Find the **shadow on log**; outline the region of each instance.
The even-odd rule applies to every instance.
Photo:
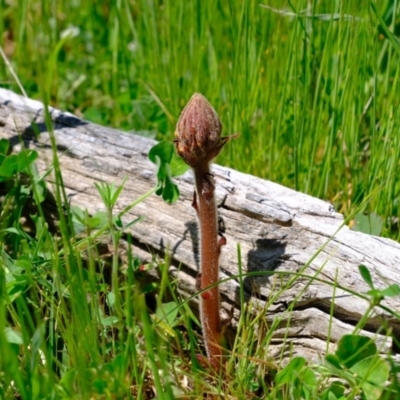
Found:
[[[264,318],[269,322],[280,320],[270,347],[271,355],[301,355],[313,360],[324,354],[329,342],[331,350],[343,334],[351,332],[370,304],[367,300],[352,294],[365,293],[369,288],[359,274],[358,267],[361,263],[369,268],[376,288],[383,288],[400,281],[400,244],[391,240],[352,231],[344,224],[343,215],[336,213],[330,204],[271,182],[213,164],[217,188],[218,212],[225,222],[227,243],[222,252],[221,265],[221,297],[222,306],[227,312],[234,305],[235,325],[240,313],[237,244],[241,246],[243,270],[251,273],[243,279],[246,301],[256,303],[262,308],[268,302]],[[93,183],[100,182],[120,184],[124,178],[128,178],[116,209],[121,210],[155,185],[155,166],[147,159],[147,153],[156,142],[140,136],[121,132],[86,122],[70,114],[51,109],[63,177],[70,202],[92,213],[105,209]],[[145,260],[169,250],[172,254],[171,274],[178,278],[180,291],[186,296],[195,293],[195,280],[199,267],[197,251],[197,218],[191,205],[193,193],[193,175],[189,172],[177,180],[181,191],[181,198],[172,207],[154,195],[130,211],[125,217],[128,222],[142,215],[146,218],[131,230],[135,255]],[[42,104],[0,88],[0,137],[9,139],[15,152],[21,147],[21,139],[25,147],[37,150],[40,155],[36,164],[40,172],[44,172],[53,163],[48,133],[44,123]],[[381,352],[392,350],[392,339],[375,333],[384,321],[396,337],[400,337],[400,321],[377,307],[362,333],[376,338]],[[393,310],[400,310],[400,298],[394,297],[385,300],[381,303]],[[50,175],[48,181],[49,190],[53,191],[53,183]]]

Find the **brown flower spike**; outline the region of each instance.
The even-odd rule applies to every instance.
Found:
[[[224,145],[232,138],[238,135],[221,137],[222,126],[217,114],[209,102],[201,94],[195,93],[182,112],[177,124],[177,128],[174,141],[177,152],[194,171],[196,190],[194,194],[193,205],[198,214],[200,230],[201,271],[198,277],[196,286],[198,290],[205,290],[200,297],[200,314],[205,345],[209,362],[216,371],[222,367],[222,326],[220,316],[219,291],[218,287],[219,275],[218,261],[222,245],[227,244],[224,235],[219,237],[218,232],[217,213],[214,192],[215,187],[209,164],[219,153]]]

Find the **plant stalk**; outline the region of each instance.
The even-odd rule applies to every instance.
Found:
[[[200,229],[201,270],[196,283],[197,289],[202,292],[200,298],[200,314],[205,345],[210,366],[216,370],[220,370],[222,363],[222,326],[220,318],[220,307],[218,283],[219,279],[219,267],[218,263],[221,246],[227,243],[224,236],[218,237],[217,209],[214,192],[215,188],[213,176],[210,170],[210,162],[218,155],[225,144],[237,135],[221,137],[222,126],[217,114],[205,97],[195,92],[182,112],[177,124],[174,143],[177,152],[194,171],[196,188],[193,201],[193,206],[197,211]]]
[[[221,244],[218,239],[218,235],[217,214],[213,179],[208,162],[197,166],[194,171],[196,186],[196,192],[193,204],[197,211],[199,220],[200,230],[201,267],[200,284],[200,290],[210,288],[201,294],[200,299],[200,314],[202,325],[204,340],[210,365],[215,369],[220,369],[222,358],[221,335],[220,305],[218,281],[219,279],[219,257]]]

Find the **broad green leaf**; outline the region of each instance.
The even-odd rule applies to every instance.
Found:
[[[178,312],[178,308],[176,303],[174,302],[167,302],[169,303],[164,303],[159,306],[156,311],[156,316],[158,320],[165,320],[169,323],[168,324],[172,326],[176,319]]]
[[[107,304],[109,307],[113,307],[115,303],[115,294],[112,292],[108,292],[106,296],[106,300]]]
[[[170,163],[173,155],[174,153],[174,147],[172,143],[167,141],[161,141],[150,149],[148,156],[151,161],[157,165],[158,161],[157,162],[157,157],[159,157],[160,161],[163,163]]]
[[[157,194],[155,195],[161,196],[163,192],[163,184],[159,184],[155,193]]]
[[[384,224],[384,220],[378,214],[372,213],[365,215],[362,213],[357,213],[354,219],[355,223],[351,230],[353,230],[373,235],[378,236],[380,235]]]
[[[306,363],[306,360],[302,357],[294,357],[289,363],[286,367],[277,374],[275,381],[278,384],[286,384],[292,382],[295,378],[299,376],[301,370]]]
[[[70,211],[72,212],[73,216],[77,218],[79,221],[83,223],[85,219],[85,214],[84,210],[80,207],[74,205],[70,207]]]
[[[340,370],[341,369],[342,369],[339,358],[335,355],[333,354],[329,354],[325,356],[325,360],[336,368]]]
[[[333,381],[327,390],[325,390],[322,396],[322,400],[337,400],[343,398],[345,390],[345,387],[342,382],[337,381]]]
[[[382,296],[386,297],[390,297],[399,296],[400,294],[400,286],[397,284],[393,284],[380,291]]]
[[[0,154],[2,154],[6,155],[9,150],[10,144],[9,140],[8,140],[4,138],[0,139]]]
[[[178,200],[180,194],[178,186],[173,183],[168,177],[165,181],[165,184],[164,189],[162,194],[163,200],[167,202],[168,203],[173,203]]]
[[[171,176],[173,177],[183,175],[189,168],[189,167],[184,161],[181,157],[179,157],[174,151],[170,164],[171,172]]]
[[[306,367],[307,368],[304,368],[302,373],[301,376],[301,380],[304,385],[311,386],[316,386],[317,382],[317,379],[315,374],[310,368]]]
[[[104,226],[108,223],[107,214],[105,211],[98,211],[90,218],[89,219],[88,224],[89,222],[89,227],[94,228],[99,228]]]
[[[377,349],[375,343],[369,338],[364,336],[356,335],[344,335],[339,341],[337,349],[335,353],[338,358],[342,364],[349,368],[350,368],[357,363],[362,360],[366,358],[377,354]]]
[[[4,246],[2,246],[1,249],[1,258],[3,263],[8,271],[13,272],[13,271],[15,268],[14,260],[10,257],[4,249]]]
[[[178,200],[180,192],[177,185],[172,181],[172,177],[182,174],[187,170],[179,160],[175,153],[174,147],[171,142],[163,141],[152,147],[148,155],[149,159],[158,167],[157,172],[158,183],[156,193],[158,196],[162,196],[163,200],[169,203],[173,203]]]
[[[367,267],[363,265],[359,265],[359,271],[361,275],[364,280],[369,286],[372,289],[374,289],[374,285],[369,271]]]
[[[101,322],[103,326],[110,326],[115,324],[119,321],[117,317],[113,316],[109,316],[101,319]]]
[[[25,149],[24,149],[19,152],[17,156],[18,162],[18,172],[22,172],[25,168],[37,159],[38,155],[38,154],[35,150]]]
[[[84,114],[84,118],[92,122],[100,124],[104,124],[104,118],[105,110],[104,110],[100,107],[89,107],[85,109]]]
[[[37,158],[38,154],[37,151],[26,149],[20,151],[20,153],[16,154],[12,154],[6,157],[3,161],[0,167],[0,177],[9,178],[17,173],[21,172]]]
[[[23,344],[23,339],[21,333],[9,327],[6,327],[4,331],[6,339],[9,342],[7,343],[11,343],[21,345]]]
[[[18,170],[18,159],[17,155],[13,154],[11,154],[4,159],[0,167],[0,177],[7,178],[9,178],[16,174]]]
[[[111,370],[112,371],[118,371],[122,373],[123,372],[126,365],[126,357],[124,353],[116,355],[109,365],[112,367]]]
[[[79,234],[85,230],[85,214],[83,210],[80,207],[76,206],[72,206],[71,208],[72,216],[72,220],[74,228],[75,234]]]
[[[384,385],[388,378],[390,369],[388,363],[384,359],[377,355],[363,359],[349,369],[356,375],[361,384],[365,398],[368,400],[378,400],[380,397],[385,387]]]

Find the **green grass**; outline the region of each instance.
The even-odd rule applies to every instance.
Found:
[[[194,91],[203,92],[220,114],[226,133],[240,132],[242,137],[230,146],[230,151],[220,157],[219,162],[239,170],[263,177],[332,202],[339,211],[349,215],[362,203],[362,211],[375,213],[384,220],[383,235],[399,239],[399,185],[396,178],[399,173],[399,77],[400,69],[398,1],[319,2],[305,12],[307,1],[282,2],[270,1],[268,5],[288,12],[284,14],[259,6],[258,2],[134,1],[121,0],[102,5],[94,5],[77,0],[69,2],[9,1],[0,1],[0,30],[3,34],[1,44],[28,95],[40,99],[48,96],[51,105],[73,112],[95,122],[127,130],[140,130],[159,139],[171,139],[179,112]],[[48,82],[48,61],[67,27],[74,27],[78,35],[65,41],[58,54],[53,78]],[[0,63],[0,84],[15,90],[19,90],[8,68]]]
[[[0,61],[0,85],[18,92],[23,88],[29,96],[101,124],[171,140],[179,113],[194,91],[202,92],[217,109],[227,133],[242,133],[219,158],[219,163],[274,181],[332,202],[345,216],[356,216],[360,222],[364,212],[383,225],[382,235],[400,240],[399,219],[400,89],[400,13],[398,1],[320,1],[304,12],[310,2],[301,0],[283,3],[277,0],[263,2],[273,8],[264,8],[254,1],[138,1],[118,0],[114,2],[0,0],[0,45],[12,67]],[[348,396],[372,391],[360,377],[363,365],[347,365],[344,359],[335,360],[340,368],[323,368],[294,359],[288,369],[277,369],[267,355],[274,327],[265,327],[265,321],[243,312],[227,368],[225,378],[211,377],[199,364],[195,355],[202,352],[196,320],[186,301],[176,294],[175,282],[166,276],[156,287],[143,282],[143,267],[166,271],[169,261],[156,259],[150,266],[142,266],[132,253],[123,261],[113,251],[108,258],[98,253],[98,228],[115,248],[121,233],[114,225],[111,194],[102,197],[108,213],[90,218],[82,209],[65,213],[66,198],[55,151],[54,168],[57,179],[56,199],[60,221],[57,236],[48,228],[41,205],[42,183],[37,181],[33,164],[1,180],[2,204],[0,223],[0,398],[44,399],[129,398],[146,399],[156,392],[159,399],[200,398],[204,392],[225,398],[301,398],[318,398],[331,384],[328,379],[338,376],[348,382]],[[20,217],[33,203],[37,210],[31,232],[22,227]],[[371,371],[385,371],[386,365],[372,353]],[[393,378],[399,367],[392,362],[389,371],[394,393],[398,389]],[[22,173],[30,178],[32,185],[20,180]],[[364,221],[364,230],[377,229]]]

